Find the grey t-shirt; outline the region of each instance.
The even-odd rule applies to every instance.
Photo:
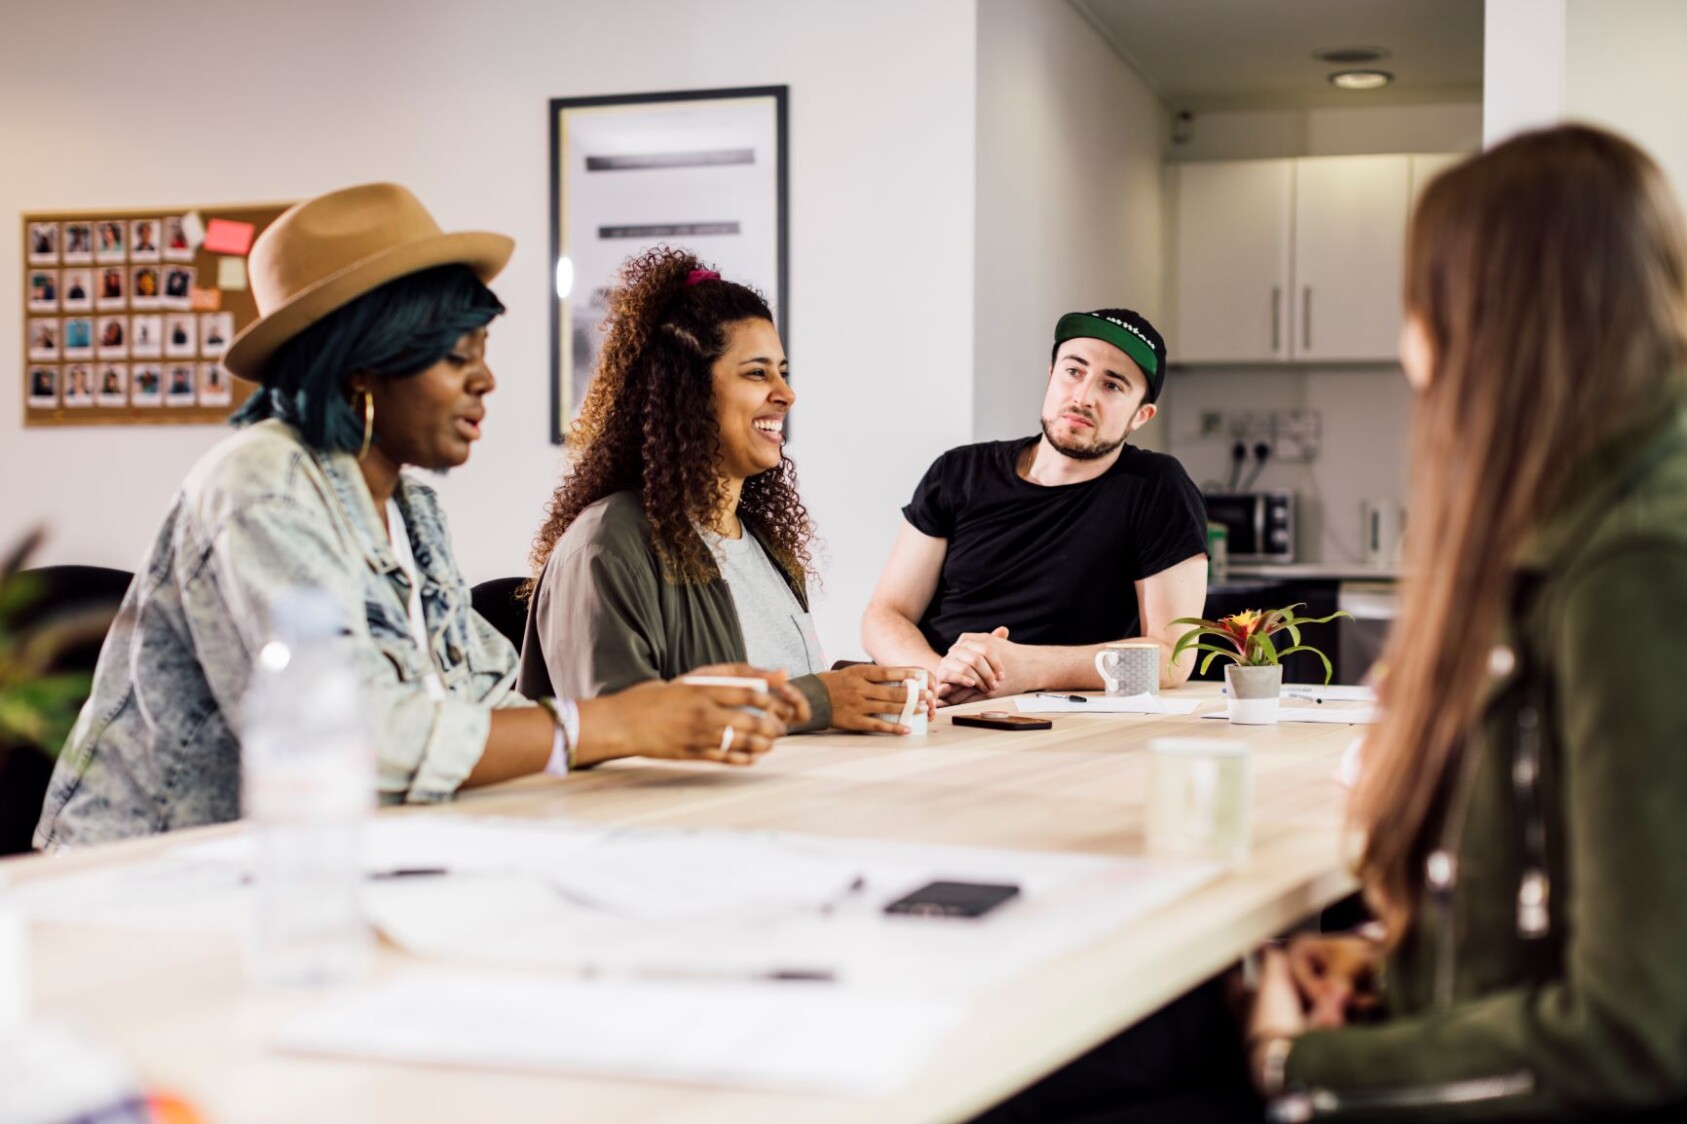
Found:
[[[785,670],[794,678],[824,670],[823,658],[810,614],[803,609],[787,582],[756,539],[747,532],[737,539],[723,538],[711,532],[704,532],[705,541],[711,546],[738,614],[745,643],[747,661],[752,665],[770,670]]]

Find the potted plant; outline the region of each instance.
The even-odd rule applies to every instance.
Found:
[[[1179,618],[1171,623],[1195,626],[1181,636],[1171,653],[1174,661],[1190,648],[1207,653],[1199,666],[1204,674],[1216,657],[1230,660],[1225,669],[1230,721],[1240,724],[1275,724],[1282,683],[1281,657],[1305,651],[1317,656],[1326,671],[1326,686],[1333,676],[1333,667],[1324,652],[1301,642],[1300,627],[1309,624],[1324,624],[1350,614],[1341,610],[1321,618],[1297,617],[1294,610],[1304,607],[1304,602],[1273,611],[1249,610],[1213,621],[1200,618]],[[1292,646],[1279,650],[1273,636],[1286,631]],[[1203,642],[1202,637],[1218,638],[1225,646]]]

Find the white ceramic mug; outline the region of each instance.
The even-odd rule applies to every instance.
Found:
[[[907,690],[907,696],[900,714],[881,714],[876,716],[887,722],[908,727],[911,736],[923,736],[929,733],[929,724],[923,696],[929,682],[929,673],[921,668],[914,675],[904,679],[902,683]]]
[[[1242,743],[1218,739],[1194,738],[1156,738],[1149,741],[1152,769],[1146,833],[1150,851],[1171,856],[1236,861],[1246,855],[1251,835],[1251,785],[1249,749]]]
[[[1143,695],[1158,695],[1160,685],[1161,645],[1151,640],[1131,640],[1107,644],[1095,655],[1094,664],[1097,672],[1103,679],[1107,696],[1124,697]]]

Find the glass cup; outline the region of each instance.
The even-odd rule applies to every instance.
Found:
[[[1149,740],[1152,768],[1147,820],[1147,843],[1152,853],[1182,858],[1239,861],[1246,855],[1251,837],[1251,778],[1249,750],[1244,744],[1220,739],[1190,738],[1158,738]]]
[[[929,682],[929,673],[921,668],[913,675],[901,681],[908,691],[901,713],[876,715],[884,721],[908,727],[911,736],[923,736],[929,733],[928,715],[922,698]]]
[[[1128,697],[1140,695],[1158,695],[1160,686],[1161,645],[1151,640],[1131,640],[1107,644],[1096,655],[1094,664],[1106,687],[1106,695],[1116,697]]]

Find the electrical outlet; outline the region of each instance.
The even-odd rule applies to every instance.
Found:
[[[1225,417],[1221,411],[1202,411],[1199,416],[1199,437],[1204,438],[1224,436],[1225,431]]]
[[[1258,442],[1270,442],[1272,438],[1272,416],[1268,413],[1249,411],[1237,411],[1225,415],[1228,421],[1227,435],[1233,440],[1239,440],[1251,445]]]
[[[1319,453],[1321,432],[1321,417],[1317,410],[1288,410],[1275,412],[1271,415],[1273,455],[1277,462],[1292,464],[1309,464],[1316,461]]]

